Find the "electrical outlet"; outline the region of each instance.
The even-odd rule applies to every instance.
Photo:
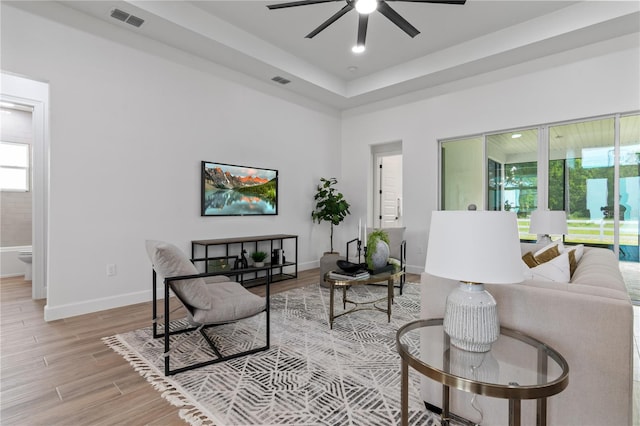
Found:
[[[114,276],[117,274],[116,265],[114,264],[107,264],[106,267],[106,272],[107,276]]]

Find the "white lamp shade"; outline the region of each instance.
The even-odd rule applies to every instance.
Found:
[[[434,211],[432,214],[425,270],[429,274],[451,279],[469,282],[502,284],[523,282],[522,264],[516,213],[512,212],[498,211]]]
[[[545,234],[543,235],[552,234],[568,234],[568,229],[565,211],[540,210],[536,210],[532,212],[530,219],[530,225],[529,232],[532,234]]]

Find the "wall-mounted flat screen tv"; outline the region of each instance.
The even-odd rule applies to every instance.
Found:
[[[258,215],[277,215],[278,197],[278,170],[217,163],[202,161],[201,180],[201,216],[235,216]]]

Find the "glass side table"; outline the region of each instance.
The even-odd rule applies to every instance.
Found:
[[[546,398],[559,393],[568,386],[569,367],[562,355],[542,342],[517,331],[502,327],[498,341],[494,343],[492,350],[485,353],[475,353],[464,351],[450,345],[449,336],[444,332],[441,319],[423,319],[407,323],[398,330],[396,336],[396,346],[402,360],[401,387],[401,418],[403,426],[408,425],[408,375],[410,366],[423,375],[442,384],[442,423],[447,425],[450,419],[449,402],[449,389],[454,388],[470,393],[509,400],[509,425],[519,426],[521,415],[521,399],[537,399],[537,425],[546,425]]]

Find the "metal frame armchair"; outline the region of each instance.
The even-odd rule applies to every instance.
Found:
[[[147,241],[147,250],[153,266],[153,338],[164,337],[164,372],[167,376],[263,351],[270,348],[270,288],[271,278],[270,267],[244,269],[206,273],[199,273],[190,259],[179,249],[173,245],[158,241]],[[265,345],[229,354],[223,354],[206,330],[214,327],[242,320],[263,313],[265,317]],[[171,352],[177,348],[176,342],[172,342],[171,336],[192,332],[201,336],[211,350],[213,358],[176,368],[171,370],[170,362]],[[229,279],[226,275],[236,276],[249,272],[254,273],[263,269],[266,273],[266,297],[260,297],[248,291],[240,284]],[[186,310],[188,325],[171,330],[170,289]],[[164,294],[163,313],[158,316],[157,297],[157,275],[164,276]],[[162,331],[158,330],[160,322],[163,326]]]

